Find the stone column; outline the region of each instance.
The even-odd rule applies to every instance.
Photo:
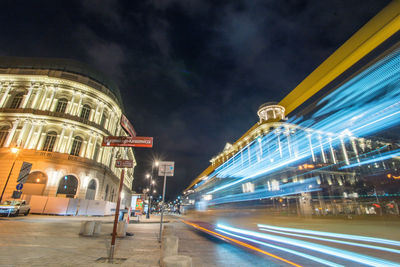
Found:
[[[99,108],[101,107],[100,101],[98,99],[96,102],[96,109],[94,113],[93,114],[91,122],[92,121],[96,123],[99,124],[98,119]]]
[[[20,133],[19,134],[17,141],[17,145],[18,147],[22,146],[22,140],[25,134],[27,128],[31,123],[31,121],[27,119],[24,122],[23,128],[22,129]]]
[[[33,109],[37,109],[37,103],[42,90],[42,86],[40,84],[38,88],[37,87],[35,91],[36,91],[34,99],[31,105],[32,110]]]
[[[343,138],[341,136],[340,139],[342,150],[346,164],[349,165],[349,161],[346,148],[344,142]]]
[[[45,88],[43,93],[39,108],[40,110],[44,110],[46,101],[47,99],[48,88],[45,84],[44,87]]]
[[[57,88],[53,86],[51,90],[52,91],[51,94],[49,102],[46,108],[44,109],[51,111],[52,111],[52,106],[55,95]]]
[[[80,151],[79,156],[83,158],[85,157],[86,150],[88,145],[88,141],[84,140],[83,142],[82,140],[82,143]]]
[[[102,101],[101,104],[101,110],[99,114],[99,116],[97,122],[98,120],[98,124],[101,124],[101,122],[103,115],[105,107],[104,103]]]
[[[77,109],[74,115],[76,116],[80,116],[82,105],[83,98],[84,94],[83,93],[80,95],[80,99],[78,104]]]
[[[37,150],[41,150],[43,146],[45,140],[46,134],[46,132],[41,132],[39,136],[39,140],[37,146]]]
[[[36,125],[37,124],[33,123],[31,124],[31,128],[29,132],[28,136],[25,141],[24,148],[27,149],[27,148],[29,149],[31,139]]]
[[[56,147],[55,151],[58,152],[63,153],[61,149],[62,149],[63,142],[64,140],[65,130],[67,126],[66,124],[62,124],[62,128],[61,132],[60,137],[56,146]]]
[[[93,136],[93,132],[90,132],[90,135],[87,147],[86,148],[86,152],[85,150],[84,157],[91,159],[89,158],[91,158],[90,155],[91,157],[90,153],[91,149],[90,148],[92,142]]]
[[[324,163],[328,163],[327,162],[325,154],[323,147],[322,138],[323,137],[319,135],[318,137],[320,145],[321,152],[322,158]]]
[[[313,149],[311,138],[311,134],[310,133],[308,134],[307,135],[309,141],[309,145],[312,157],[313,162],[314,162],[316,161]]]
[[[96,133],[94,136],[94,139],[90,153],[90,159],[92,159],[97,160],[93,158],[94,156],[94,154],[96,147],[98,136]]]
[[[70,149],[71,151],[72,142],[72,138],[74,131],[74,127],[71,127],[70,133],[69,135],[67,144],[63,152],[64,153],[69,153]]]
[[[335,154],[333,148],[332,143],[332,139],[330,136],[328,139],[330,148],[331,156],[333,160],[333,163],[336,164],[337,162]]]
[[[7,98],[12,87],[12,86],[13,85],[9,84],[6,89],[4,93],[1,98],[0,103],[0,107],[3,108],[5,107],[6,101]]]
[[[9,147],[12,140],[14,136],[19,123],[19,120],[18,119],[13,122],[13,126],[5,142],[4,147]]]
[[[75,102],[76,91],[74,91],[73,90],[72,97],[71,101],[69,101],[67,106],[66,113],[69,114],[73,115],[74,103],[75,105],[74,101]]]
[[[40,150],[40,141],[43,129],[44,123],[42,122],[41,121],[39,125],[40,125],[38,132],[37,131],[37,135],[36,140],[34,146],[37,149],[35,150]]]
[[[31,96],[33,89],[33,85],[32,85],[28,88],[28,92],[26,96],[25,94],[21,107],[22,108],[26,108],[28,102]]]

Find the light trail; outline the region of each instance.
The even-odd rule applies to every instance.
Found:
[[[314,235],[332,237],[346,239],[350,240],[363,241],[367,242],[383,244],[396,246],[400,246],[400,242],[398,241],[386,239],[376,238],[364,236],[354,235],[335,233],[310,230],[291,228],[281,227],[262,224],[257,224],[258,228],[263,228],[281,231],[298,233]]]
[[[305,235],[301,234],[296,234],[279,231],[266,229],[267,228],[260,228],[260,230],[265,231],[272,233],[282,234],[283,235],[294,236],[304,238],[317,240],[322,241],[347,245],[354,246],[362,247],[377,250],[384,251],[393,253],[400,254],[400,250],[393,249],[389,248],[372,245],[351,242],[325,238],[310,236]]]
[[[262,178],[269,174],[319,153],[324,157],[329,155],[329,147],[340,147],[342,140],[347,140],[355,136],[359,137],[368,136],[399,124],[400,120],[400,64],[400,50],[397,49],[347,82],[325,97],[318,104],[318,110],[308,119],[294,117],[285,124],[293,126],[296,133],[292,135],[287,133],[283,130],[276,129],[265,134],[252,141],[215,169],[208,177],[218,177],[222,182],[212,188],[208,188],[206,194],[213,194],[254,179]],[[348,158],[338,163],[338,167],[345,169],[372,163],[375,161],[391,159],[383,157],[379,159],[364,159],[364,163],[350,162]],[[315,134],[310,138],[306,131],[307,128],[312,128],[312,133],[330,134],[329,142],[325,136],[323,140],[317,140]],[[362,157],[366,157],[369,153],[362,153],[352,159],[357,161]],[[231,178],[228,182],[223,182],[223,178]],[[289,124],[296,121],[297,125]]]
[[[289,238],[261,233],[247,230],[240,229],[219,224],[217,226],[217,230],[221,229],[233,232],[251,236],[259,238],[265,240],[271,240],[282,243],[300,247],[306,249],[316,251],[328,255],[334,256],[348,260],[371,266],[399,266],[399,264],[394,262],[389,261],[348,251],[304,241]]]
[[[231,233],[223,230],[217,230],[218,231],[228,235],[232,236],[258,244],[269,247],[279,250],[289,253],[317,262],[321,263],[325,265],[335,267],[339,267],[343,266],[317,257],[294,250],[285,248],[283,247],[277,246],[263,242],[262,242],[258,240],[249,238]]]
[[[247,248],[253,250],[271,257],[284,262],[293,266],[299,267],[303,267],[302,266],[293,262],[283,258],[276,255],[263,250],[251,245],[232,238],[228,237],[216,232],[212,231],[193,223],[184,220],[180,220],[184,223],[202,231],[215,236],[223,239],[228,240],[234,243]]]

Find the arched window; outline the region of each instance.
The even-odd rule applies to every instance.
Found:
[[[19,108],[21,104],[24,94],[24,93],[20,92],[22,93],[17,93],[14,97],[11,103],[10,108],[15,109]]]
[[[53,151],[54,145],[57,137],[57,133],[53,131],[49,132],[48,131],[42,150],[45,151]]]
[[[76,177],[72,175],[67,175],[63,177],[62,177],[59,183],[59,184],[56,195],[65,195],[65,197],[73,198],[75,196],[77,189],[78,185],[78,181]]]
[[[96,192],[96,186],[97,188],[96,182],[93,178],[89,183],[88,186],[86,193],[85,199],[92,200],[96,199],[95,198]]]
[[[91,111],[91,107],[89,105],[85,104],[84,106],[83,104],[82,110],[80,116],[80,117],[85,119],[89,119],[90,111]]]
[[[4,126],[0,128],[0,147],[3,147],[8,135],[9,129],[11,127],[7,126]]]
[[[68,103],[68,100],[64,98],[58,100],[56,108],[56,112],[65,113],[66,108]]]
[[[70,155],[79,156],[79,154],[81,147],[83,139],[81,137],[77,136],[74,139],[70,153]]]

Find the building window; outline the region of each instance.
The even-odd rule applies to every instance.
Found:
[[[60,99],[59,99],[57,103],[56,112],[65,113],[66,108],[68,103],[68,100],[64,98]]]
[[[91,109],[89,105],[85,104],[82,108],[82,110],[80,116],[82,118],[87,119],[85,120],[89,119],[89,117]]]
[[[79,156],[79,154],[81,147],[83,139],[81,137],[77,136],[78,137],[75,137],[73,142],[71,150],[70,155]]]
[[[53,131],[48,133],[47,134],[43,147],[42,151],[53,151],[54,145],[57,137],[57,133]]]
[[[17,93],[14,97],[11,103],[10,108],[15,109],[19,108],[21,104],[24,94],[25,93]]]
[[[0,147],[3,147],[7,138],[9,130],[9,127],[8,126],[4,126],[0,128]]]

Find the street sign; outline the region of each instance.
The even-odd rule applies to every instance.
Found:
[[[20,184],[17,184],[16,188],[17,190],[21,190],[23,188],[23,184],[22,183],[18,183]]]
[[[122,114],[120,122],[121,127],[125,130],[127,134],[128,134],[132,137],[134,137],[136,136],[136,132],[133,127],[132,125],[126,117]]]
[[[120,160],[116,160],[116,162],[115,167],[118,168],[133,168],[133,160],[124,160],[118,159]]]
[[[161,176],[174,176],[174,162],[172,161],[163,161],[159,162],[159,169],[158,167],[159,172],[158,175]]]
[[[23,184],[27,179],[32,167],[32,164],[28,162],[23,162],[23,163],[20,170],[18,178],[17,177],[17,182]]]
[[[103,139],[102,146],[121,147],[153,147],[153,137],[137,137],[117,136],[104,136]]]

